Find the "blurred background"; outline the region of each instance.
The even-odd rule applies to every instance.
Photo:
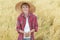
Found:
[[[17,40],[18,36],[18,34],[16,30],[16,24],[17,18],[20,13],[16,12],[15,7],[16,3],[20,2],[21,1],[28,1],[32,3],[34,6],[35,4],[36,9],[36,12],[34,14],[37,16],[38,20],[39,28],[37,33],[35,33],[35,39],[38,40],[60,40],[60,0],[0,0],[0,40]]]

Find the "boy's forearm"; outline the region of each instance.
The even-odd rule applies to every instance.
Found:
[[[30,32],[33,33],[31,32],[35,32],[35,29],[32,29]]]
[[[20,33],[24,33],[24,31],[20,30],[19,31]]]
[[[30,32],[30,33],[35,32],[35,29],[32,29]],[[18,31],[21,33],[26,33],[24,31],[20,30]]]

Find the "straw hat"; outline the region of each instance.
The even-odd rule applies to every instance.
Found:
[[[25,3],[29,4],[30,8],[30,12],[35,12],[35,6],[30,3],[31,2],[27,2],[21,1],[23,2],[18,2],[15,7],[16,11],[21,11],[21,6],[24,2]]]

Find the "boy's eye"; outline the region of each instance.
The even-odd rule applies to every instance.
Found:
[[[28,8],[27,5],[26,8]]]
[[[21,8],[28,8],[28,6],[24,6]]]

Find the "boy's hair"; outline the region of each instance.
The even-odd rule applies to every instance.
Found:
[[[29,7],[30,9],[30,5],[27,3],[22,3],[21,7],[21,9],[23,5],[25,5]]]

